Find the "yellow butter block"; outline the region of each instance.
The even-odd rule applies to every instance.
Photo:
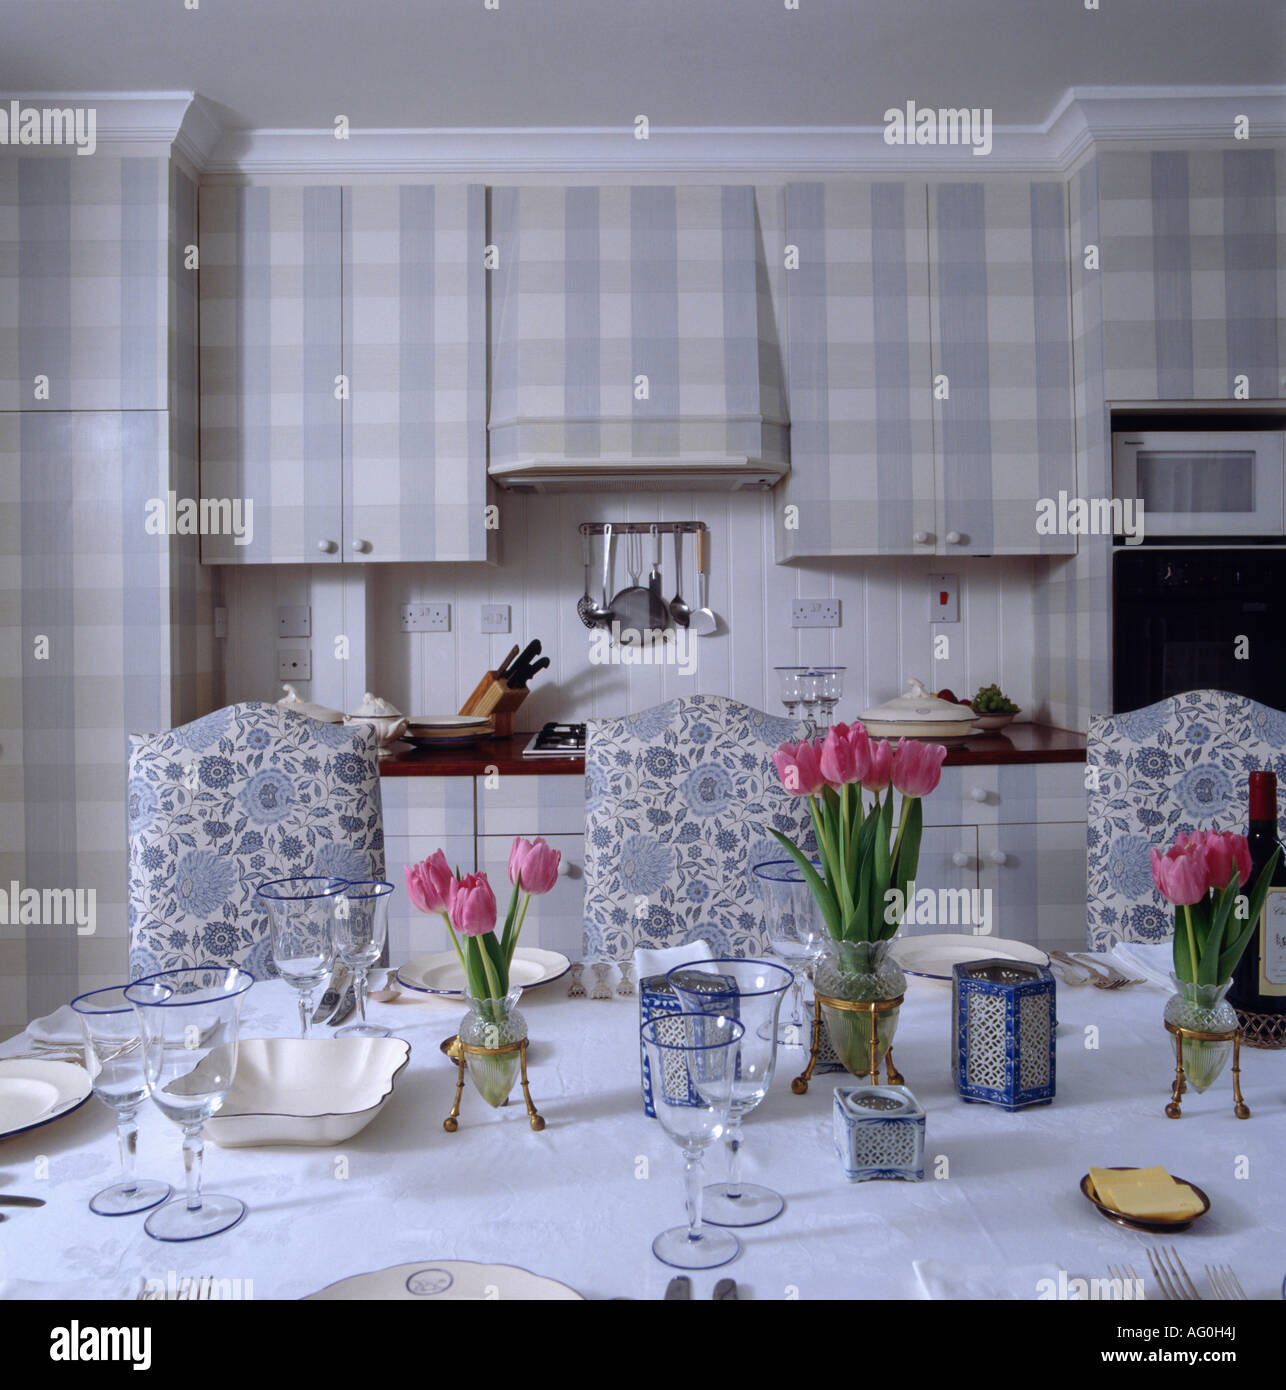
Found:
[[[1091,1181],[1100,1200],[1121,1213],[1142,1219],[1179,1219],[1201,1213],[1203,1204],[1189,1185],[1177,1181],[1162,1166],[1124,1171],[1090,1168]]]

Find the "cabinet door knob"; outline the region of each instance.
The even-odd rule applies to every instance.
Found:
[[[921,530],[915,532],[913,537],[914,543],[921,545],[928,544],[932,539],[931,533]]]
[[[970,796],[976,803],[985,803],[988,798],[988,793],[984,788],[976,786],[971,789]]]
[[[948,532],[946,539],[949,544],[960,544],[962,540],[961,532],[953,531]]]
[[[354,539],[351,543],[351,549],[356,553],[364,553],[370,550],[370,543],[363,539]]]
[[[968,867],[970,860],[969,855],[963,851],[957,851],[952,854],[952,864],[958,868],[964,868]]]
[[[991,862],[997,865],[1003,865],[1007,863],[1008,858],[1007,854],[1003,850],[997,849],[989,855]]]
[[[572,865],[566,854],[560,858],[557,870],[558,876],[563,877],[571,876],[572,870]]]
[[[324,538],[317,541],[317,549],[323,553],[333,553],[338,549],[336,541]]]

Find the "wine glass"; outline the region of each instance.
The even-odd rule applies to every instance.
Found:
[[[255,981],[250,973],[236,967],[210,966],[175,970],[145,978],[126,988],[125,995],[136,1011],[141,1025],[147,1091],[159,1109],[182,1128],[187,1193],[154,1209],[143,1226],[148,1235],[163,1241],[185,1241],[213,1235],[238,1224],[246,1213],[245,1203],[232,1196],[202,1194],[203,1122],[221,1108],[235,1077],[238,1055],[239,1010],[245,993]]]
[[[335,1036],[388,1037],[391,1030],[367,1023],[366,1018],[366,995],[368,970],[379,960],[386,939],[388,904],[395,885],[387,881],[365,880],[350,880],[342,892],[333,898],[333,936],[335,949],[341,961],[352,969],[359,1021],[336,1031]]]
[[[707,1219],[714,1225],[742,1227],[762,1224],[777,1217],[785,1207],[784,1198],[772,1188],[741,1182],[739,1153],[742,1145],[742,1118],[760,1103],[769,1090],[775,1066],[779,1007],[794,974],[775,962],[723,958],[691,963],[671,969],[666,978],[686,1012],[736,1017],[745,1028],[737,1052],[725,1138],[728,1155],[728,1181],[708,1187],[705,1195]]]
[[[642,1025],[641,1035],[653,1081],[656,1116],[666,1133],[684,1152],[687,1225],[668,1229],[654,1239],[651,1250],[662,1262],[680,1269],[711,1269],[727,1263],[738,1255],[742,1244],[731,1232],[702,1224],[702,1162],[704,1150],[723,1136],[728,1118],[738,1046],[745,1031],[742,1024],[733,1018],[704,1012],[661,1015]]]
[[[334,961],[333,898],[347,889],[348,881],[342,878],[314,876],[296,876],[263,883],[255,895],[265,906],[269,921],[273,961],[280,975],[299,992],[300,1037],[311,1037],[312,993],[328,977]]]
[[[801,700],[800,679],[809,668],[804,667],[780,666],[774,668],[778,675],[780,699],[790,715],[794,718],[798,718],[799,705]]]
[[[835,706],[843,696],[845,667],[817,667],[814,672],[817,678],[817,698],[821,707],[820,726],[824,730],[831,726]]]
[[[828,933],[820,908],[800,868],[794,860],[784,859],[755,864],[752,868],[765,905],[765,921],[769,943],[775,955],[793,970],[791,1019],[777,1029],[777,1043],[789,1046],[808,1046],[811,1039],[811,1022],[805,1023],[801,1009],[802,986],[805,977],[811,982],[816,964],[823,952]],[[821,874],[823,865],[814,860],[813,867]]]
[[[140,1025],[135,1009],[125,996],[125,986],[98,989],[72,999],[71,1008],[78,1014],[85,1042],[85,1056],[95,1095],[115,1113],[121,1170],[121,1180],[95,1194],[89,1201],[90,1210],[100,1215],[117,1216],[132,1214],[155,1207],[172,1195],[172,1186],[157,1180],[136,1178],[137,1111],[147,1096]]]
[[[816,737],[818,732],[818,724],[813,714],[819,700],[819,686],[820,680],[818,672],[806,668],[798,677],[799,700],[803,707],[803,716],[807,730],[807,735],[810,739]]]

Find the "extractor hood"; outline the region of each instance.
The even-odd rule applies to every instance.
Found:
[[[789,470],[788,430],[780,346],[752,186],[495,187],[491,195],[493,342],[489,422],[490,474],[503,487],[534,491],[612,488],[642,490],[769,488]]]

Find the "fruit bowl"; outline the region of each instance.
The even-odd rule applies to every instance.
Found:
[[[981,732],[996,732],[1008,726],[1020,711],[1003,713],[992,713],[975,716],[972,722],[972,727]]]

